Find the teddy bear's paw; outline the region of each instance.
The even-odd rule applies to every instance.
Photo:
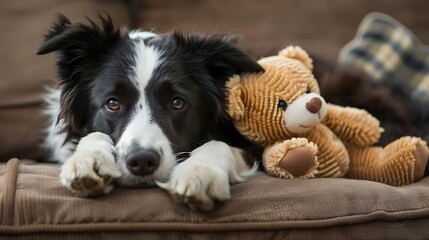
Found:
[[[285,178],[313,178],[317,174],[318,162],[316,154],[317,152],[317,146],[313,143],[304,138],[292,138],[292,139],[283,141],[283,142],[275,144],[265,150],[263,158],[264,166],[269,174]]]
[[[290,150],[279,160],[279,167],[289,173],[294,177],[305,177],[309,174],[311,177],[312,170],[315,164],[316,157],[312,151],[304,147],[299,147]]]
[[[174,170],[169,181],[166,183],[158,183],[159,186],[167,190],[174,200],[178,203],[187,205],[194,210],[198,210],[209,211],[213,209],[215,201],[223,201],[230,198],[230,187],[228,177],[226,173],[214,166],[203,163],[197,163],[190,161],[185,161],[177,166]]]
[[[74,153],[63,165],[61,169],[60,178],[62,184],[77,196],[86,197],[101,195],[109,193],[113,188],[113,180],[120,177],[120,172],[115,162],[115,156],[113,143],[107,135],[100,133],[92,133],[81,139]]]

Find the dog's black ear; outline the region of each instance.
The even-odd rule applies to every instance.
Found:
[[[61,88],[61,108],[59,118],[63,118],[73,131],[79,131],[80,127],[84,124],[87,118],[87,114],[83,109],[79,109],[89,98],[88,82],[97,75],[93,72],[98,68],[97,64],[101,64],[103,58],[110,49],[117,44],[123,36],[119,30],[114,27],[110,16],[106,16],[98,15],[98,22],[88,19],[89,24],[73,24],[64,15],[59,15],[56,21],[47,35],[44,42],[36,53],[40,55],[52,52],[57,52],[57,72],[59,77]],[[78,97],[75,95],[79,93]]]
[[[80,69],[82,65],[89,61],[94,62],[94,60],[104,55],[103,53],[107,52],[108,49],[119,41],[122,35],[119,30],[114,27],[110,16],[103,17],[102,15],[99,15],[99,23],[98,23],[88,18],[89,24],[72,24],[69,19],[62,15],[58,15],[58,18],[45,38],[45,40],[37,52],[38,55],[46,54],[52,52],[56,52],[58,56],[57,62],[58,72],[60,76],[60,80],[64,81],[71,80],[70,77],[78,78],[76,69]]]
[[[210,70],[212,75],[217,79],[227,79],[234,74],[263,72],[263,68],[253,59],[240,50],[233,46],[229,42],[221,41],[213,44],[209,42],[208,45],[204,46],[207,54],[206,63]]]
[[[41,55],[55,51],[60,49],[60,45],[59,45],[62,41],[58,39],[65,37],[61,34],[68,28],[71,27],[71,23],[69,19],[63,15],[58,13],[57,20],[54,24],[51,29],[45,36],[45,40],[36,53],[37,55]]]
[[[96,22],[88,18],[89,24],[72,24],[68,18],[61,14],[59,14],[56,21],[49,32],[45,36],[45,40],[35,54],[41,55],[56,51],[69,51],[82,54],[81,50],[96,50],[101,49],[106,45],[119,39],[121,34],[114,26],[110,15],[103,16],[100,14],[98,15],[99,23]]]
[[[192,35],[192,34],[185,36],[181,33],[175,32],[174,35],[175,41],[181,45],[185,46],[190,50],[195,51],[204,62],[207,68],[215,79],[223,82],[227,81],[229,77],[235,74],[248,73],[262,72],[263,68],[253,59],[237,48],[233,45],[239,40],[233,37],[228,39],[224,37],[218,36],[202,37],[198,35]]]

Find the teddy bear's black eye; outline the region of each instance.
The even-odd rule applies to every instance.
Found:
[[[307,86],[306,91],[307,94],[311,93],[311,91],[310,87],[308,87]]]
[[[287,103],[283,100],[279,100],[278,105],[278,107],[284,111],[285,111],[287,107]]]

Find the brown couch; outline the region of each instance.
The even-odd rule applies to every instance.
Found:
[[[286,180],[260,176],[232,187],[232,199],[224,203],[219,203],[215,211],[208,213],[191,211],[187,207],[175,204],[164,190],[158,189],[129,189],[117,188],[109,195],[96,198],[84,199],[75,197],[61,186],[58,179],[59,165],[39,162],[46,159],[46,154],[40,147],[45,119],[41,114],[44,84],[53,84],[55,80],[54,56],[34,56],[35,52],[57,12],[63,13],[75,21],[83,21],[85,15],[91,16],[100,11],[109,12],[117,24],[137,26],[162,32],[177,28],[199,32],[229,33],[242,36],[238,46],[256,58],[276,52],[280,48],[290,44],[298,44],[311,51],[334,60],[339,51],[353,36],[360,21],[367,12],[380,11],[389,14],[407,26],[424,42],[429,42],[428,18],[429,6],[425,0],[406,1],[382,0],[343,1],[339,0],[321,1],[276,0],[256,1],[239,0],[235,1],[200,0],[170,1],[71,1],[49,0],[31,1],[17,0],[0,2],[0,121],[0,161],[4,162],[0,167],[0,239],[174,239],[178,238],[191,239],[207,238],[226,239],[429,239],[429,178],[405,187],[392,187],[375,182],[341,179]]]

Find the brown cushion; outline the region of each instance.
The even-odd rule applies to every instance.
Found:
[[[260,239],[285,238],[316,239],[362,239],[428,239],[429,195],[429,178],[406,187],[393,187],[373,182],[345,179],[286,180],[264,176],[254,177],[247,182],[232,186],[232,199],[224,203],[219,203],[216,210],[209,213],[190,211],[187,207],[174,203],[167,193],[160,188],[146,189],[132,189],[116,188],[110,195],[94,198],[79,198],[74,196],[61,186],[58,178],[59,166],[44,164],[29,165],[21,164],[15,158],[6,165],[0,165],[0,222],[0,235],[20,236],[20,239],[45,239],[49,238],[74,239],[97,239],[101,238],[106,239],[156,239],[202,237],[221,239],[244,239],[255,238]]]
[[[55,58],[54,54],[43,56],[34,55],[43,40],[43,36],[49,29],[56,17],[56,13],[63,13],[73,21],[85,22],[85,15],[94,16],[100,11],[110,13],[115,22],[121,25],[126,25],[128,17],[125,5],[120,1],[109,1],[105,3],[101,1],[65,1],[45,0],[35,1],[18,0],[14,1],[0,1],[0,30],[3,34],[0,38],[0,127],[0,161],[6,161],[11,157],[40,159],[46,156],[40,147],[43,137],[43,129],[46,124],[41,112],[44,93],[44,85],[55,85]]]

